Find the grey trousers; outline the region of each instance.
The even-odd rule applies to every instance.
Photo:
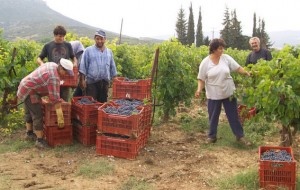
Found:
[[[31,101],[30,96],[27,96],[25,100],[24,101],[24,106],[25,114],[24,118],[26,123],[32,123],[34,129],[40,131],[38,130],[43,130],[43,112],[41,103],[34,103],[34,105]]]

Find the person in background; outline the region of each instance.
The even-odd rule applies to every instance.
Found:
[[[228,55],[223,53],[225,46],[225,41],[222,39],[214,39],[210,42],[209,49],[209,56],[203,59],[199,67],[199,72],[197,77],[198,81],[198,85],[197,89],[195,93],[195,97],[198,98],[205,85],[207,101],[208,101],[207,105],[209,117],[209,124],[210,126],[208,136],[206,143],[215,143],[217,140],[217,129],[222,105],[224,106],[225,112],[231,128],[235,136],[237,141],[249,147],[251,144],[244,136],[244,132],[238,115],[237,104],[237,99],[233,95],[235,89],[235,85],[233,79],[230,74],[232,72],[237,72],[244,75],[250,76],[250,74],[241,67],[232,57]]]
[[[43,112],[42,108],[41,97],[45,96],[49,96],[49,101],[55,105],[56,112],[57,116],[58,127],[64,127],[64,120],[60,97],[60,77],[68,75],[74,75],[73,70],[73,63],[66,59],[61,58],[58,62],[59,64],[52,62],[48,62],[43,64],[27,76],[22,79],[18,87],[17,95],[19,100],[24,102],[25,115],[26,129],[26,140],[36,140],[35,146],[39,148],[43,148],[47,147],[47,143],[43,139]],[[32,132],[34,128],[35,132]]]
[[[91,96],[97,101],[102,103],[107,102],[109,83],[117,74],[116,67],[114,60],[112,51],[105,46],[106,37],[106,33],[102,30],[97,30],[94,36],[95,44],[86,48],[83,54],[79,69],[80,77],[80,87],[86,91],[86,96]]]
[[[53,32],[54,36],[54,40],[45,44],[40,54],[37,59],[37,62],[40,66],[45,63],[43,61],[47,56],[48,62],[52,62],[57,63],[60,59],[61,58],[68,59],[72,59],[75,68],[76,66],[77,68],[77,60],[73,52],[72,45],[68,42],[64,41],[64,38],[66,34],[66,29],[62,26],[59,25],[55,27]],[[62,86],[60,92],[60,96],[64,101],[68,101],[69,100],[71,88]]]
[[[252,37],[251,39],[250,37],[249,43],[252,49],[252,51],[247,57],[245,66],[248,66],[250,64],[256,64],[259,59],[263,59],[268,61],[272,59],[272,55],[271,54],[267,49],[263,48],[260,47],[260,39],[257,37]]]
[[[70,41],[70,43],[72,47],[73,51],[78,62],[78,67],[79,67],[84,49],[85,49],[83,45],[79,40],[74,40],[76,41]],[[73,92],[73,97],[82,96],[85,94],[83,93],[81,88],[80,87],[79,82],[78,81],[78,85],[75,89],[74,94]],[[77,74],[76,72],[75,74]]]

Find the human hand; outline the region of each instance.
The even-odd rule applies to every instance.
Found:
[[[195,97],[197,98],[201,97],[200,96],[201,91],[199,90],[198,89],[195,93]]]
[[[86,89],[86,85],[87,87],[86,82],[83,78],[83,80],[80,80],[80,84],[79,85],[82,90]]]

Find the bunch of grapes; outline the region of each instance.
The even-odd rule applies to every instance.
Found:
[[[138,80],[136,79],[130,79],[126,77],[124,80],[124,81],[131,82],[138,82]]]
[[[289,153],[285,150],[276,150],[273,149],[269,150],[265,152],[261,155],[261,160],[267,161],[265,160],[274,161],[285,161],[289,162],[292,161],[292,157],[290,153]]]
[[[140,106],[144,104],[142,101],[134,99],[129,100],[127,99],[118,99],[114,101],[116,104],[121,105],[133,106],[135,107]]]
[[[111,114],[123,115],[128,116],[138,113],[139,113],[139,109],[138,111],[135,106],[127,105],[123,105],[121,106],[117,108],[118,107],[109,106],[103,109],[106,113]]]
[[[77,103],[85,105],[93,104],[97,102],[94,100],[90,100],[87,98],[82,98],[78,100]]]

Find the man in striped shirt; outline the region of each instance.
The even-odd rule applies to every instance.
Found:
[[[67,75],[74,75],[73,70],[73,63],[66,59],[61,58],[59,61],[59,65],[53,62],[48,62],[42,65],[35,70],[26,77],[22,79],[18,88],[17,95],[19,100],[24,102],[25,115],[26,129],[26,140],[36,140],[36,146],[39,148],[43,148],[47,146],[47,143],[43,139],[43,114],[41,101],[41,97],[45,96],[49,96],[49,101],[55,105],[57,116],[58,124],[59,128],[64,126],[64,121],[61,104],[60,91],[60,77]],[[36,129],[34,134],[33,129]]]

